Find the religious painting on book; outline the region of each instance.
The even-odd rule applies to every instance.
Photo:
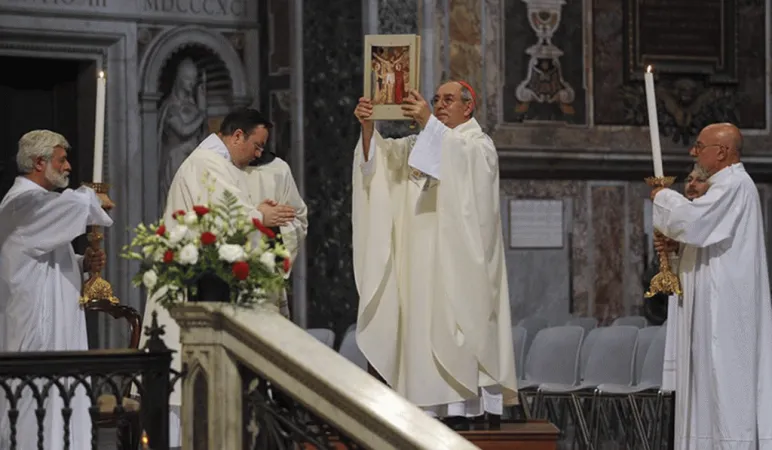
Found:
[[[376,120],[408,120],[402,113],[400,106],[411,89],[418,89],[419,71],[419,59],[420,37],[416,35],[369,35],[365,37],[364,97],[371,99],[374,106],[372,118]]]

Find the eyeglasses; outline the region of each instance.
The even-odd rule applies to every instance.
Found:
[[[718,147],[723,150],[726,150],[727,148],[725,145],[721,144],[704,144],[698,141],[691,147],[698,153],[700,153],[706,149],[712,147]]]

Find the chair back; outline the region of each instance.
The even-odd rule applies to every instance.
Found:
[[[527,353],[525,367],[525,380],[541,383],[556,383],[572,385],[577,382],[577,375],[579,351],[584,334],[584,328],[577,326],[560,326],[556,327],[545,328],[538,332],[534,339],[530,348]]]
[[[633,364],[639,328],[634,326],[620,326],[607,327],[599,328],[600,332],[592,346],[585,369],[583,383],[591,385],[598,385],[607,383],[621,385],[633,385]]]
[[[94,300],[87,302],[84,306],[84,311],[89,311],[105,313],[117,320],[123,319],[127,321],[131,330],[130,335],[130,339],[128,348],[133,349],[138,349],[141,335],[141,330],[142,316],[133,308],[129,306],[111,302],[106,299],[101,300]]]

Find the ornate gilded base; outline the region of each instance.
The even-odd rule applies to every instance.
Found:
[[[658,294],[675,295],[681,295],[681,290],[679,278],[671,271],[668,254],[664,252],[658,252],[659,262],[659,271],[651,280],[649,289],[645,294],[645,298],[651,298]],[[645,181],[647,185],[653,188],[669,188],[675,181],[675,177],[646,177]],[[655,231],[655,236],[662,236],[660,232]]]
[[[84,285],[83,293],[80,299],[82,305],[94,300],[108,300],[112,303],[118,303],[119,301],[113,294],[113,290],[111,284],[103,278],[97,273],[92,275]]]

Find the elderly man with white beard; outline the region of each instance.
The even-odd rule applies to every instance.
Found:
[[[434,112],[418,92],[411,90],[401,109],[422,128],[417,136],[386,140],[373,128],[371,100],[362,97],[355,111],[363,132],[354,154],[352,218],[355,279],[360,297],[356,339],[371,366],[398,393],[457,430],[469,427],[469,419],[485,414],[500,415],[504,406],[517,402],[509,297],[500,211],[498,155],[492,141],[473,117],[477,99],[470,85],[460,80],[438,86],[433,100]]]
[[[102,270],[105,260],[104,252],[88,252],[84,257],[74,254],[71,241],[85,232],[88,225],[111,226],[113,222],[103,209],[109,199],[84,186],[76,190],[65,189],[61,194],[53,191],[68,187],[71,167],[67,159],[69,145],[62,135],[47,130],[33,130],[19,140],[17,163],[20,174],[0,205],[0,352],[53,351],[79,351],[88,350],[85,314],[79,303],[84,272]],[[18,415],[16,431],[17,450],[38,449],[37,405],[28,386],[17,406]],[[88,410],[90,402],[81,388],[69,405],[73,409],[69,425],[70,435],[69,448],[77,449],[90,448],[91,422]],[[46,398],[43,438],[47,450],[64,449],[64,420],[62,415],[63,401],[53,387]],[[0,390],[0,449],[10,448],[9,402]]]

